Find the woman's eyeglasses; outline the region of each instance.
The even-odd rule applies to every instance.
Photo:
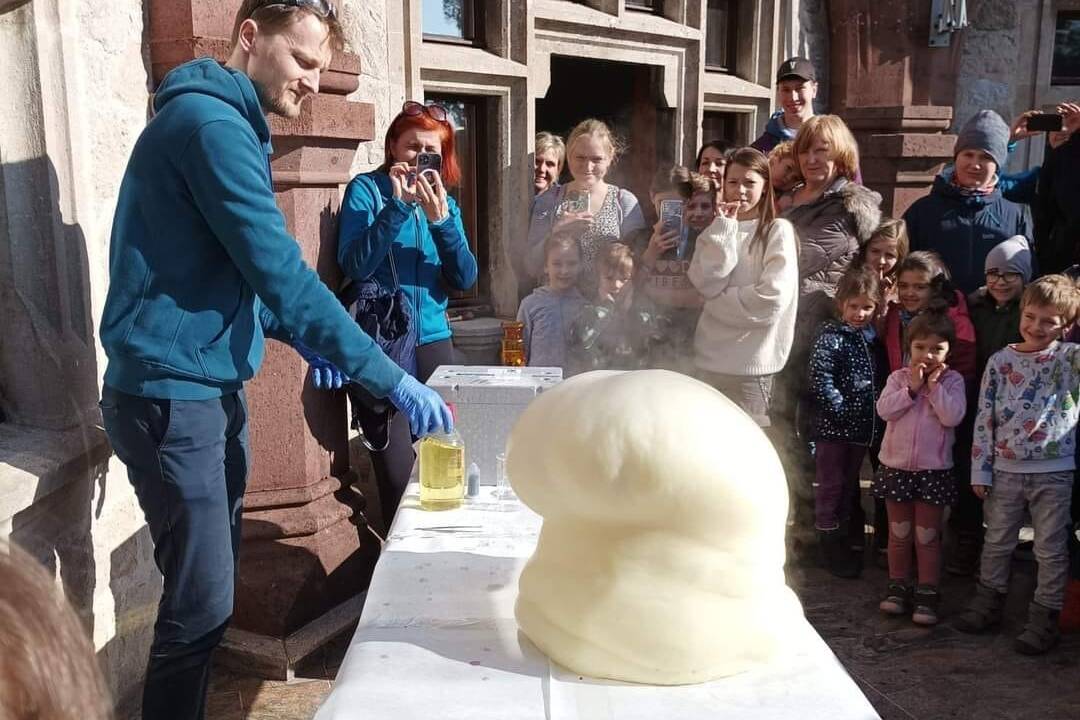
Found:
[[[1021,279],[1022,278],[1022,274],[1018,272],[1005,272],[1003,273],[996,270],[993,270],[986,272],[985,276],[987,284],[998,282],[1012,283]]]
[[[449,124],[449,117],[448,112],[445,107],[437,103],[429,103],[425,105],[414,101],[406,101],[402,108],[402,113],[408,116],[417,116],[425,114],[438,122]]]
[[[336,18],[336,10],[334,4],[331,0],[266,0],[263,2],[257,2],[251,10],[251,14],[260,9],[273,6],[282,6],[308,9],[323,19],[332,19]]]

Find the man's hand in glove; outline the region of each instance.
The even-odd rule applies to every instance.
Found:
[[[350,382],[349,378],[340,370],[326,359],[319,355],[299,341],[294,341],[293,348],[308,362],[313,386],[317,389],[339,389],[346,383]]]
[[[421,383],[407,373],[390,394],[389,399],[396,407],[408,417],[413,437],[422,437],[437,431],[450,432],[453,428],[453,420],[449,409],[437,393]]]

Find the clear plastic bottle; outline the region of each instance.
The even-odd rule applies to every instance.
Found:
[[[456,508],[461,505],[465,489],[465,447],[461,437],[456,430],[447,433],[430,434],[419,442],[420,507],[425,510],[447,510]],[[456,420],[455,406],[449,405],[450,409]]]

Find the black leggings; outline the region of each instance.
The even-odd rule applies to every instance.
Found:
[[[401,499],[409,482],[415,460],[413,445],[414,439],[411,434],[408,418],[398,411],[391,422],[388,447],[380,452],[370,451],[381,506],[384,528],[388,531]],[[447,339],[418,346],[416,350],[418,378],[421,382],[426,382],[438,366],[453,364],[453,349],[451,340]]]

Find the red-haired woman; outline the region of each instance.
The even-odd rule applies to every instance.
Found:
[[[391,124],[386,135],[384,164],[374,171],[355,176],[346,189],[339,220],[338,261],[345,275],[356,283],[374,278],[382,287],[393,290],[398,282],[411,303],[417,332],[416,375],[424,383],[439,365],[452,363],[451,331],[446,317],[447,289],[466,290],[477,281],[477,262],[469,248],[458,207],[445,189],[459,182],[460,173],[454,152],[454,129],[444,106],[408,101]],[[408,420],[400,413],[392,420],[387,450],[371,453],[385,524],[389,525],[409,479],[414,459]],[[418,154],[433,153],[441,156],[441,171],[416,172]]]

